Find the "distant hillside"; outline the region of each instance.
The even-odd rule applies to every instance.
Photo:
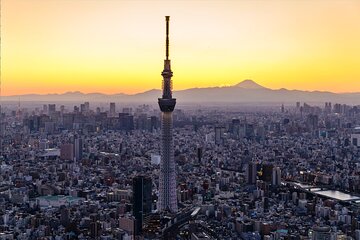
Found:
[[[179,102],[186,103],[265,103],[269,104],[274,103],[293,103],[298,101],[303,102],[315,103],[332,102],[342,103],[356,105],[360,104],[360,93],[346,93],[340,94],[329,92],[291,90],[283,89],[275,90],[269,89],[262,86],[251,80],[245,80],[233,86],[228,87],[194,88],[178,91],[174,91],[173,95]],[[123,93],[109,95],[100,93],[92,93],[86,94],[79,92],[69,92],[62,94],[50,94],[44,95],[32,94],[16,96],[6,96],[1,99],[7,101],[35,101],[58,102],[56,101],[82,102],[86,101],[95,102],[123,102],[146,103],[156,103],[161,94],[160,90],[153,89],[145,92],[132,95],[123,94]]]

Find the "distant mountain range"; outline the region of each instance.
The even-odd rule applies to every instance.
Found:
[[[341,103],[356,105],[360,104],[360,93],[337,93],[317,91],[306,91],[281,89],[273,90],[262,86],[251,80],[245,80],[233,86],[223,87],[195,88],[177,91],[174,91],[173,95],[179,103],[200,103],[204,104],[219,103],[260,103],[262,104],[289,103],[293,104],[298,101],[312,103],[322,103],[326,102]],[[61,101],[82,102],[86,101],[93,102],[113,102],[136,103],[156,103],[161,94],[161,90],[154,89],[141,93],[130,95],[121,93],[114,94],[90,93],[86,94],[79,92],[68,92],[61,94],[48,94],[44,95],[36,94],[32,94],[12,96],[6,96],[2,97],[2,101],[30,101],[63,102]]]

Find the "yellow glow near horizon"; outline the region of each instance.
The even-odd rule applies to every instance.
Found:
[[[245,79],[251,79],[264,86],[275,89],[279,88],[341,92],[360,92],[360,1],[211,1],[127,1],[101,0],[2,0],[2,43],[1,50],[3,95],[10,95],[32,93],[60,93],[68,91],[115,93],[134,93],[160,87],[164,56],[165,30],[165,15],[170,15],[170,57],[174,74],[173,80],[175,90],[197,87],[207,87],[233,85]]]

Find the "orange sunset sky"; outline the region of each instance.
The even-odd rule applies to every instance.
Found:
[[[75,0],[1,0],[1,25],[2,95],[11,95],[34,93],[62,93],[68,91],[115,93],[135,93],[161,87],[161,74],[165,52],[165,15],[170,15],[170,57],[172,61],[174,88],[176,90],[198,87],[207,87],[233,85],[245,79],[251,79],[264,86],[274,89],[279,88],[341,92],[360,92],[360,0],[338,1],[333,0],[245,1],[177,1]]]

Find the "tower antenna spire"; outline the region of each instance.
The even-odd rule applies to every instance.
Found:
[[[166,20],[166,60],[168,60],[169,54],[169,22],[170,16],[165,16]]]
[[[1,67],[2,67],[1,62],[1,53],[2,55],[1,48],[1,28],[1,18],[2,14],[1,4],[1,0],[0,1],[0,157],[2,157],[3,153],[3,134],[4,136],[3,129],[3,117],[2,110],[3,112],[2,105],[2,85],[1,87],[2,82]]]

